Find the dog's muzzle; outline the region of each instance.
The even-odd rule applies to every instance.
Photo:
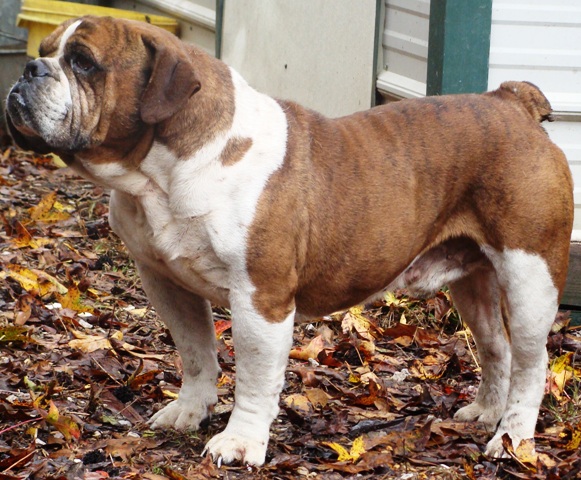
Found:
[[[7,110],[15,127],[19,128],[26,127],[33,128],[31,116],[31,108],[34,108],[30,101],[31,94],[49,77],[54,78],[50,71],[48,66],[40,59],[29,61],[24,69],[24,73],[10,91],[7,100]]]

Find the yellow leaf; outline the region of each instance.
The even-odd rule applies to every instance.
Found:
[[[179,396],[178,393],[173,392],[169,390],[162,390],[164,397],[174,399],[172,400],[177,400]]]
[[[47,223],[54,223],[60,221],[67,220],[71,215],[65,211],[65,207],[56,201],[57,196],[56,191],[44,196],[37,205],[29,209],[29,213],[32,220]]]
[[[67,293],[68,289],[62,284],[54,277],[47,273],[43,271],[35,269],[30,270],[37,275],[41,281],[46,281],[51,283],[54,287],[58,293],[63,295]]]
[[[343,333],[347,334],[352,331],[354,331],[362,338],[370,341],[374,341],[374,337],[370,333],[371,323],[362,314],[362,306],[356,306],[348,310],[343,319],[341,324]]]
[[[551,362],[548,383],[550,393],[557,399],[560,400],[567,384],[573,377],[579,377],[581,373],[579,369],[574,368],[571,364],[573,357],[573,352],[568,352]]]
[[[365,448],[363,436],[360,436],[354,440],[353,444],[350,450],[350,455],[352,458],[354,462],[358,460],[361,455],[365,453]]]
[[[22,223],[15,219],[15,225],[16,237],[12,239],[13,244],[18,248],[30,247],[34,249],[40,247],[39,243],[35,241],[30,233]]]
[[[328,446],[334,450],[338,455],[338,460],[339,462],[350,461],[351,457],[348,451],[343,447],[339,444],[335,442],[323,442],[323,444]]]
[[[55,154],[49,154],[49,156],[53,158],[52,159],[53,164],[59,168],[63,168],[67,166],[65,162],[58,156]]]
[[[431,372],[430,370],[426,369],[424,364],[420,360],[416,359],[413,362],[410,368],[410,372],[415,376],[423,380],[437,380],[442,377],[445,372],[445,366],[442,366],[442,368],[437,368],[435,372]]]
[[[18,265],[13,264],[9,264],[7,267],[8,270],[7,275],[16,280],[20,284],[22,288],[28,292],[38,293],[40,288],[38,282],[38,278],[36,274],[29,270],[25,268]]]
[[[49,423],[53,424],[57,422],[59,418],[59,413],[58,409],[52,400],[50,400],[49,404],[49,408],[48,415],[45,420]]]
[[[68,292],[64,295],[58,294],[56,295],[58,302],[63,306],[61,307],[77,311],[78,312],[93,312],[93,308],[89,306],[82,304],[80,291],[78,290],[77,286],[73,285],[74,286],[69,287]]]
[[[565,449],[569,451],[573,451],[579,449],[579,448],[581,444],[581,423],[579,423],[576,427],[572,434],[571,438],[565,446]]]
[[[354,315],[362,315],[363,311],[363,306],[361,305],[357,305],[352,307],[347,311]]]
[[[59,283],[56,279],[45,273],[34,269],[30,270],[19,265],[11,264],[6,267],[8,271],[6,274],[2,275],[2,277],[9,276],[18,282],[27,292],[38,295],[41,297],[53,292],[58,289],[55,283],[62,287],[66,293],[66,288]]]
[[[25,342],[32,340],[26,335],[29,330],[25,327],[17,325],[8,325],[0,327],[0,342],[18,342],[16,341]],[[26,375],[24,378],[27,379]]]
[[[339,444],[335,442],[323,442],[323,444],[328,446],[334,450],[338,455],[338,462],[356,462],[366,450],[365,449],[364,440],[362,435],[354,440],[353,444],[349,452],[344,447]]]
[[[48,413],[39,408],[39,412],[46,422],[56,428],[64,437],[67,442],[72,440],[73,438],[78,440],[80,437],[80,429],[74,420],[69,417],[60,415],[56,406],[52,400],[50,400]]]
[[[50,211],[37,220],[44,223],[56,223],[70,219],[70,214],[66,212]]]
[[[568,352],[555,360],[552,363],[550,368],[552,372],[556,373],[560,373],[564,371],[568,367],[569,367],[571,363],[571,359],[573,355],[573,352]]]
[[[393,292],[387,291],[386,291],[384,295],[384,299],[386,302],[387,306],[402,307],[407,307],[409,303],[409,301],[406,297],[401,299],[397,297],[396,296]]]
[[[386,292],[385,293],[384,298],[388,306],[393,306],[391,305],[397,306],[400,304],[400,300],[395,296],[393,292],[388,291]]]
[[[531,438],[522,440],[514,453],[517,459],[524,464],[530,465],[535,472],[539,462],[548,468],[552,468],[556,466],[556,462],[547,455],[542,453],[536,453],[534,439]]]
[[[53,205],[53,209],[58,212],[64,212],[71,213],[75,211],[74,207],[70,205],[65,205],[60,202],[56,200]]]
[[[351,384],[352,383],[356,384],[361,382],[361,381],[360,377],[357,376],[351,372],[350,372],[348,380]]]
[[[53,191],[42,198],[37,205],[29,209],[30,218],[33,220],[37,220],[41,218],[48,213],[51,209],[56,199],[56,193],[57,192]]]

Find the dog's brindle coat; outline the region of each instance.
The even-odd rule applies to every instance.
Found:
[[[459,420],[479,420],[496,432],[485,451],[491,455],[503,455],[502,435],[507,432],[515,443],[533,436],[544,388],[547,357],[545,343],[565,281],[573,213],[572,182],[566,159],[538,124],[552,113],[548,101],[534,85],[509,81],[492,93],[407,100],[332,120],[291,102],[276,101],[255,91],[231,68],[154,26],[109,18],[85,17],[65,23],[41,43],[41,58],[30,63],[7,99],[9,129],[20,146],[42,152],[55,152],[83,176],[112,188],[110,222],[135,258],[148,297],[171,331],[183,359],[184,378],[179,397],[152,418],[153,427],[197,428],[217,401],[215,381],[218,373],[210,301],[231,307],[237,367],[236,403],[226,430],[212,438],[206,448],[216,459],[263,464],[272,420],[276,417],[295,316],[314,317],[356,304],[386,289],[403,286],[427,295],[447,282],[463,319],[474,333],[482,366],[482,381],[474,402],[455,413]]]

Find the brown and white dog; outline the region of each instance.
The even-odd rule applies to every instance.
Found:
[[[427,295],[447,283],[462,317],[474,334],[482,364],[482,381],[474,402],[455,413],[458,420],[479,420],[496,432],[485,451],[492,456],[503,455],[502,435],[507,432],[514,443],[532,437],[544,389],[547,358],[545,344],[565,281],[573,213],[572,182],[566,159],[538,124],[552,112],[544,95],[531,84],[510,81],[491,93],[407,100],[332,120],[291,102],[275,100],[252,89],[232,68],[148,24],[108,18],[84,17],[64,24],[42,42],[39,59],[30,62],[7,98],[8,123],[15,140],[22,147],[40,152],[55,152],[84,177],[112,188],[110,222],[134,257],[149,299],[170,330],[183,359],[184,378],[179,397],[152,417],[152,426],[195,430],[217,402],[216,379],[219,371],[210,302],[231,307],[237,370],[236,402],[226,430],[208,441],[206,449],[216,459],[263,464],[272,420],[276,417],[295,317],[317,317],[364,301],[389,288],[404,287]]]

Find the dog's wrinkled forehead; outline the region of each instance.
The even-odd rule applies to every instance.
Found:
[[[64,53],[64,49],[67,42],[84,20],[78,19],[68,21],[62,24],[53,32],[42,40],[39,49],[39,57],[56,56],[60,56]]]
[[[77,20],[67,27],[60,39],[59,46],[57,51],[57,55],[62,55],[67,41],[71,37],[82,22],[81,20]]]
[[[90,52],[97,61],[102,55],[107,56],[107,52],[114,50],[116,55],[127,46],[130,37],[127,33],[126,24],[119,20],[109,17],[84,16],[76,19],[70,19],[58,26],[52,33],[42,40],[39,49],[39,57],[58,57],[65,56],[73,49],[83,49]]]

